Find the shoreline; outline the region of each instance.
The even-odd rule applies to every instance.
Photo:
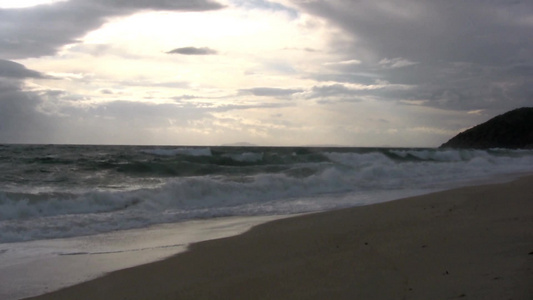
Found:
[[[227,237],[244,233],[254,226],[273,220],[284,218],[290,216],[257,216],[253,217],[229,217],[207,220],[193,220],[177,223],[159,224],[144,228],[117,231],[93,235],[67,238],[0,244],[0,300],[13,300],[40,295],[101,277],[111,272],[162,260],[186,251],[191,244],[203,241]]]
[[[334,298],[339,299],[450,299],[458,298],[477,299],[531,299],[533,293],[533,176],[527,176],[510,182],[466,187],[370,205],[302,215],[261,224],[240,235],[192,244],[188,251],[164,260],[113,272],[102,277],[51,293],[27,299],[279,299],[297,298],[314,299]]]

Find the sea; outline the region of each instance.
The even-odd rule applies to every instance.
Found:
[[[368,204],[464,185],[470,182],[496,180],[507,174],[530,173],[533,169],[533,150],[460,150],[413,148],[269,147],[192,147],[60,145],[0,145],[0,243],[72,237],[148,226],[161,223],[173,223],[196,219],[207,219],[232,216],[284,215],[321,211]]]
[[[231,227],[234,233],[245,231],[248,225],[292,215],[366,205],[468,185],[506,181],[533,172],[533,150],[404,148],[309,147],[151,146],[43,145],[0,145],[0,274],[0,299],[14,299],[37,294],[89,279],[101,273],[161,258],[190,241],[175,235],[205,235],[207,239],[220,237],[217,233]],[[158,254],[139,261],[140,253],[147,249]],[[91,271],[88,265],[102,264]],[[123,253],[123,265],[116,253]],[[188,224],[196,224],[194,234]],[[75,271],[83,268],[86,273]],[[74,273],[82,277],[73,278]]]

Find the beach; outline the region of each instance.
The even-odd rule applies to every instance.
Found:
[[[510,182],[462,188],[372,205],[304,215],[275,221],[257,226],[238,236],[202,242],[191,245],[188,251],[164,260],[110,273],[102,277],[31,299],[457,299],[533,299],[533,175]]]

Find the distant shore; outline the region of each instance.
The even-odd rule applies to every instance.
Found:
[[[300,216],[276,221],[257,226],[242,235],[193,244],[189,251],[165,260],[114,272],[97,279],[45,295],[29,299],[296,299],[533,299],[533,176],[527,176],[512,182],[462,188],[378,204]]]

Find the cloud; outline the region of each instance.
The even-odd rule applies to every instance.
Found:
[[[342,84],[333,84],[329,85],[314,86],[311,91],[306,97],[311,99],[315,98],[319,98],[323,99],[326,98],[330,98],[340,96],[353,96],[355,91],[349,88]]]
[[[217,54],[217,50],[211,49],[207,47],[198,48],[194,47],[184,47],[182,48],[177,48],[167,52],[165,53],[171,54],[192,55],[213,55]]]
[[[0,143],[21,143],[31,141],[37,143],[46,142],[43,136],[49,136],[54,134],[54,128],[50,119],[44,114],[39,111],[39,107],[42,103],[42,100],[37,93],[24,91],[21,83],[17,81],[0,80]]]
[[[445,1],[384,0],[379,2],[368,0],[358,1],[336,0],[330,1],[318,0],[297,2],[306,11],[324,17],[330,22],[340,27],[357,40],[352,46],[360,52],[373,53],[365,58],[379,60],[389,57],[401,57],[410,61],[429,62],[438,58],[445,61],[492,62],[496,61],[505,62],[510,58],[531,57],[531,54],[522,53],[524,47],[531,46],[530,31],[531,27],[515,20],[529,18],[533,9],[533,3],[526,1],[487,1],[479,0],[462,3],[460,7]]]
[[[391,59],[385,58],[378,62],[379,66],[380,65],[384,68],[394,69],[395,68],[400,68],[415,65],[419,63],[417,62],[413,62],[406,59],[401,58],[397,58]]]
[[[244,8],[248,10],[254,9],[267,10],[278,12],[282,12],[288,14],[291,18],[295,18],[299,15],[298,11],[288,6],[283,5],[277,2],[269,0],[232,0],[232,3],[236,5]]]
[[[141,102],[130,100],[122,100],[94,103],[90,98],[60,90],[45,90],[33,91],[27,90],[23,82],[26,77],[20,75],[21,78],[10,78],[6,80],[0,80],[0,137],[0,143],[59,143],[152,144],[192,143],[202,136],[212,139],[220,138],[220,134],[215,133],[224,122],[217,114],[224,114],[250,110],[259,111],[266,109],[276,110],[288,104],[269,102],[248,103],[242,102],[237,103],[213,101],[192,101],[200,97],[185,95],[176,98],[189,101],[178,101],[169,103]],[[19,70],[26,70],[23,66],[17,64]],[[238,130],[233,133],[239,137]],[[105,93],[110,91],[100,90]]]
[[[103,89],[99,91],[101,92],[99,93],[106,95],[113,95],[114,93],[112,90],[108,89]]]
[[[169,129],[171,123],[174,128],[187,128],[193,122],[212,118],[208,109],[191,105],[158,104],[129,101],[118,101],[89,105],[77,104],[74,98],[67,93],[59,91],[43,91],[39,93],[35,92],[25,91],[22,85],[12,82],[0,81],[0,143],[110,143],[124,143],[128,144],[151,143],[169,143],[170,134],[160,133]]]
[[[108,6],[122,10],[126,9],[141,10],[157,10],[180,11],[203,11],[223,8],[224,6],[214,1],[206,0],[157,0],[134,0],[136,1],[128,0],[93,0],[93,2]],[[70,0],[73,1],[82,1],[80,0]]]
[[[357,65],[361,64],[361,62],[360,60],[352,59],[353,60],[349,60],[337,62],[329,62],[323,64],[325,65]]]
[[[261,87],[255,87],[257,88],[245,89],[241,89],[240,92],[243,93],[247,94],[251,94],[255,96],[279,97],[290,96],[297,93],[301,92],[304,90],[296,89],[285,89],[281,88]]]
[[[137,14],[151,10],[200,11],[222,9],[222,5],[210,0],[72,0],[38,7],[0,10],[0,142],[57,142],[132,143],[193,143],[195,137],[206,135],[202,143],[213,143],[228,136],[227,130],[240,140],[248,128],[267,138],[264,143],[349,143],[367,145],[389,143],[393,145],[439,145],[443,134],[473,125],[476,121],[519,106],[533,106],[533,41],[531,37],[533,8],[531,1],[475,0],[458,2],[423,0],[319,0],[305,1],[283,0],[223,0],[228,9],[206,14]],[[177,55],[212,55],[225,48],[224,54],[205,60],[185,60],[163,54],[158,49]],[[181,39],[179,45],[206,45],[210,47],[176,47],[176,35]],[[283,116],[291,122],[283,124],[278,116]],[[39,81],[54,76],[55,82]]]
[[[397,94],[404,95],[410,91],[413,87],[408,85],[391,84],[389,82],[377,80],[372,84],[348,84],[350,83],[342,84],[338,83],[332,84],[323,84],[314,86],[309,90],[304,93],[306,99],[320,99],[321,103],[329,103],[333,100],[341,100],[358,101],[366,97],[374,99],[380,96],[387,95],[395,95]]]
[[[100,0],[72,0],[64,2],[60,2],[50,5],[37,6],[28,8],[4,9],[0,10],[0,28],[9,28],[9,30],[0,30],[0,57],[11,59],[17,59],[33,57],[38,57],[55,54],[61,46],[78,42],[79,38],[87,33],[100,27],[112,17],[132,14],[137,11],[152,10],[187,11],[197,11],[214,10],[224,8],[221,4],[208,0],[183,0],[179,1],[157,0],[139,0],[135,1],[117,0],[108,1]]]
[[[7,60],[0,59],[0,77],[9,78],[21,79],[26,78],[47,78],[49,77],[39,72],[27,69],[24,65],[14,62]]]
[[[364,83],[377,78],[395,84],[413,86],[407,90],[393,91],[389,90],[371,91],[376,98],[387,101],[417,101],[423,105],[446,110],[466,111],[484,109],[490,114],[496,114],[516,107],[533,105],[533,89],[525,82],[533,82],[531,63],[533,59],[533,25],[530,21],[533,15],[533,1],[487,1],[477,0],[453,4],[447,1],[386,0],[382,1],[315,0],[290,2],[302,11],[319,17],[329,24],[342,30],[340,34],[332,37],[331,47],[339,57],[356,57],[362,64],[346,65],[330,64],[331,72],[318,74],[313,77],[318,80],[335,81],[346,83]],[[374,77],[363,77],[356,74],[373,74]]]

